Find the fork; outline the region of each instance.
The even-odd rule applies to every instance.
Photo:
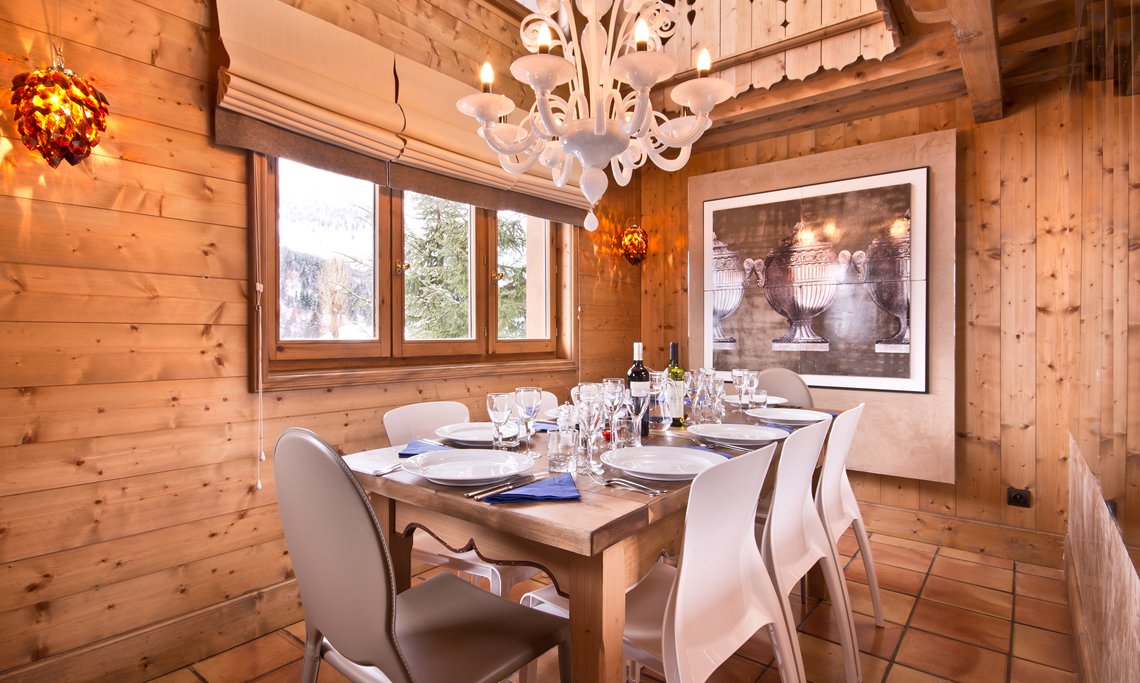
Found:
[[[383,476],[402,470],[404,464],[400,463],[395,463],[384,468],[379,469],[372,472],[371,475],[376,477]]]
[[[587,474],[591,480],[604,486],[620,486],[649,495],[653,497],[667,493],[662,489],[656,489],[630,480],[619,478],[607,478],[588,471]]]

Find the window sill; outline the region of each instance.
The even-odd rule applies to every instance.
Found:
[[[548,358],[504,361],[484,361],[431,365],[418,365],[320,370],[271,370],[264,379],[264,390],[269,391],[322,388],[400,382],[429,381],[484,376],[491,372],[498,376],[503,376],[578,371],[578,363],[573,359]]]

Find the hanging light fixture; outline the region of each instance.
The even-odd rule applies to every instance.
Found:
[[[39,152],[52,168],[57,168],[63,159],[74,165],[90,155],[107,126],[108,102],[104,95],[88,81],[65,67],[60,44],[52,40],[52,66],[16,75],[13,79],[13,94],[10,102],[15,106],[15,119],[21,139],[28,149]]]
[[[518,124],[504,122],[516,106],[509,98],[492,92],[493,70],[484,64],[482,92],[459,99],[458,110],[478,120],[478,133],[498,155],[501,166],[510,173],[525,173],[537,163],[550,170],[556,186],[561,187],[568,181],[575,160],[581,166],[580,189],[592,207],[584,226],[592,232],[599,224],[593,209],[609,185],[604,166],[609,166],[617,184],[625,186],[634,171],[650,160],[665,171],[677,171],[688,162],[692,144],[711,126],[710,111],[735,93],[731,83],[708,75],[712,67],[707,49],[701,52],[697,65],[697,78],[679,84],[672,90],[671,99],[689,113],[670,119],[650,104],[650,88],[674,75],[677,68],[675,60],[662,52],[663,41],[675,32],[678,9],[662,0],[622,0],[619,8],[610,0],[537,0],[538,11],[523,19],[520,30],[524,45],[531,54],[518,58],[511,66],[511,75],[535,90],[536,102]],[[575,8],[584,19],[580,33]],[[555,16],[566,19],[566,32]]]
[[[647,232],[631,218],[622,233],[620,243],[621,253],[631,265],[638,265],[646,258],[648,249],[648,239]]]

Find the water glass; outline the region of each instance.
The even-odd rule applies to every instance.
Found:
[[[554,473],[574,472],[575,468],[578,444],[578,432],[572,428],[549,433],[547,456],[548,460],[548,471]]]
[[[497,450],[505,450],[504,435],[505,427],[515,412],[515,401],[513,393],[489,393],[487,397],[487,407],[488,415],[493,426],[493,440],[492,447]]]
[[[515,389],[514,396],[515,403],[519,418],[519,426],[520,436],[526,438],[526,453],[533,455],[538,455],[530,449],[531,439],[534,432],[534,422],[540,408],[542,399],[542,390],[538,387],[520,387]]]
[[[615,416],[612,431],[612,444],[614,448],[637,447],[641,446],[641,422],[640,417],[636,417],[626,414]]]
[[[760,407],[763,408],[767,408],[767,391],[763,389],[757,389],[753,397],[753,401]]]

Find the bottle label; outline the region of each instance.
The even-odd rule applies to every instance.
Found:
[[[650,382],[646,381],[642,382],[632,381],[630,383],[630,391],[631,395],[639,395],[643,396],[649,393]]]
[[[684,415],[684,396],[683,383],[675,380],[668,380],[666,383],[666,389],[667,403],[671,417],[678,418]]]

